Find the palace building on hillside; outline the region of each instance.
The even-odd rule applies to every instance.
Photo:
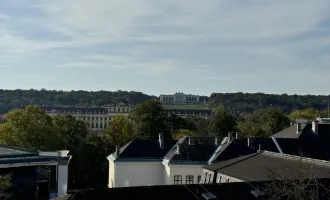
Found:
[[[199,95],[185,94],[181,92],[178,92],[172,95],[160,95],[160,102],[163,104],[197,104],[201,103],[200,101],[200,97]]]

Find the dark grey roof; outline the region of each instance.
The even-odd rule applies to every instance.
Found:
[[[295,124],[273,135],[273,137],[278,138],[293,138],[297,139],[303,136],[306,137],[326,136],[328,136],[330,132],[330,123],[324,123],[320,122],[319,124],[318,122],[318,133],[317,135],[313,132],[311,123],[301,124],[301,130],[298,134],[297,131],[297,124]]]
[[[300,153],[302,150],[303,149],[299,146],[299,142],[297,139],[283,138],[275,138],[280,147],[283,152],[283,153],[287,154],[296,155],[300,155]],[[248,140],[250,140],[249,144],[251,148],[255,150],[259,150],[260,147],[261,149],[262,150],[270,151],[272,152],[276,152],[280,153],[280,152],[272,138],[251,138]],[[246,144],[248,143],[246,138]]]
[[[251,192],[257,186],[261,185],[261,183],[251,183],[249,184],[240,182],[242,183],[213,184],[215,185],[207,184],[209,185],[174,185],[152,186],[133,187],[113,188],[104,188],[76,191],[72,193],[70,200],[91,200],[89,199],[106,200],[110,199],[113,200],[139,199],[148,200],[162,199],[171,200],[206,200],[205,194],[210,193],[217,197],[217,199],[226,200],[258,200]]]
[[[38,156],[27,156],[25,157],[16,157],[4,158],[0,158],[0,164],[13,164],[24,163],[41,162],[45,162],[58,161],[58,158],[56,157]]]
[[[281,174],[289,178],[293,177],[291,175],[292,171],[287,169],[295,170],[300,162],[298,157],[287,156],[282,154],[266,152],[259,152],[224,161],[211,165],[203,167],[208,170],[223,174],[246,181],[263,181],[272,180],[271,174],[271,170],[281,170]],[[307,178],[315,174],[315,178],[330,178],[330,167],[323,164],[319,164],[316,160],[314,164],[313,162],[313,167],[311,167],[312,163],[303,161],[304,168],[303,173]]]
[[[295,142],[291,141],[291,145],[287,145],[286,144],[287,148],[291,148],[290,154],[296,154],[294,155],[301,154],[307,157],[328,160],[330,159],[330,124],[328,123],[318,122],[318,134],[315,134],[312,129],[312,123],[301,124],[301,132],[297,134],[297,125],[294,125],[272,136],[278,140],[278,141],[287,139],[288,140],[295,140]],[[295,152],[291,151],[295,148]]]
[[[181,153],[177,155],[177,146],[176,146],[168,152],[168,153],[165,157],[165,159],[169,160],[170,163],[207,163],[207,162],[211,157],[219,145],[215,145],[215,139],[214,137],[185,137],[180,141],[181,145]],[[193,143],[189,145],[189,138],[193,141]],[[218,139],[219,143],[220,143],[223,138]]]
[[[295,125],[297,124],[293,125],[273,135],[273,137],[278,138],[296,138],[296,139],[300,137],[301,134],[305,128],[307,124],[301,124],[301,131],[297,133],[297,125]]]
[[[38,152],[29,149],[23,148],[15,147],[4,145],[0,145],[0,159],[2,158],[19,157],[33,156],[37,156],[38,154]]]
[[[164,143],[164,149],[160,148],[159,141],[157,140],[149,140],[135,139],[125,145],[120,149],[120,153],[119,154],[116,158],[116,160],[120,160],[149,159],[158,159],[156,160],[162,159],[169,150],[174,146],[177,141],[175,140],[165,140]]]
[[[244,140],[240,140],[236,139],[228,143],[224,144],[219,150],[219,152],[215,154],[215,158],[213,159],[212,163],[220,162],[221,161],[230,159],[235,158],[240,156],[249,154],[254,153],[257,151],[252,148],[247,146]]]

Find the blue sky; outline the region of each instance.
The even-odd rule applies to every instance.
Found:
[[[188,93],[209,95],[213,92],[255,92],[301,94],[330,94],[330,0],[251,0],[247,1],[237,0],[165,0],[53,0],[12,0],[0,2],[0,88],[16,89],[21,88],[76,90],[135,90],[150,94],[171,93],[178,91]]]

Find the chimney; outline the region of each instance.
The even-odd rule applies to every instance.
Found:
[[[228,141],[227,139],[228,143],[232,141],[232,133],[230,131],[228,134]]]
[[[301,124],[297,124],[296,127],[297,127],[297,131],[296,134],[298,134],[301,130]]]
[[[68,165],[71,158],[71,156],[67,154],[70,152],[68,150],[58,151],[58,157],[57,176],[57,188],[58,197],[61,197],[67,195],[68,173]]]
[[[182,151],[181,147],[181,144],[179,143],[178,142],[177,147],[176,154],[181,154],[181,149]]]
[[[159,145],[160,149],[164,149],[164,140],[163,133],[159,133]]]
[[[195,139],[196,138],[192,137],[187,138],[189,139],[189,145],[195,145]]]
[[[313,131],[317,136],[318,132],[318,121],[316,120],[315,119],[312,123],[312,129]]]

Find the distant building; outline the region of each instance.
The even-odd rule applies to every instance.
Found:
[[[168,114],[174,114],[180,117],[184,118],[188,116],[194,116],[202,118],[209,118],[213,116],[213,114],[212,109],[164,109],[164,112]]]
[[[181,92],[179,92],[172,95],[160,95],[160,102],[164,104],[197,104],[201,103],[200,100],[200,96],[198,95],[185,94]]]
[[[84,121],[87,125],[89,129],[96,131],[100,131],[106,129],[110,123],[113,118],[117,116],[121,116],[128,117],[128,116],[131,111],[133,106],[124,104],[115,104],[117,105],[113,105],[102,107],[77,108],[71,107],[41,107],[45,112],[51,116],[54,116],[60,114],[69,114],[76,118],[77,119]]]

